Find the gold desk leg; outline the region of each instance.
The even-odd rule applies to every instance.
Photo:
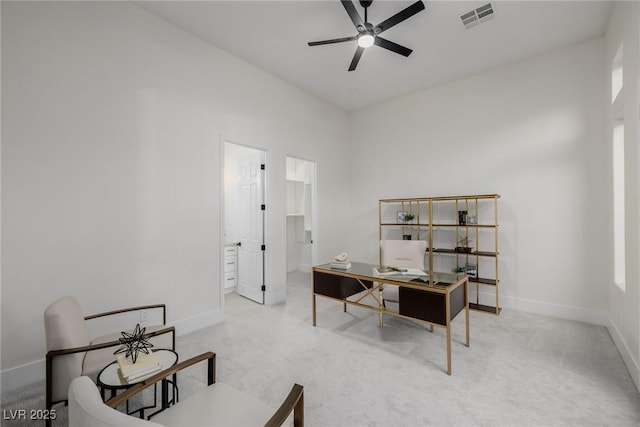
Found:
[[[383,312],[384,306],[383,293],[382,288],[379,288],[379,296],[378,300],[379,306],[379,327],[382,328],[383,326]]]
[[[450,375],[452,370],[451,367],[451,305],[450,294],[447,292],[445,296],[445,300],[446,308],[445,306],[446,332],[447,356],[447,374]]]
[[[447,351],[447,375],[451,375],[452,371],[451,366],[451,329],[450,325],[447,325],[446,331]]]
[[[315,326],[316,326],[316,296],[314,292],[312,295],[312,319],[313,317],[312,325]]]
[[[465,312],[466,322],[466,346],[469,347],[470,345],[470,311],[469,307],[468,290],[468,283],[469,285],[468,278],[464,285],[465,287],[465,297],[466,301],[465,304],[465,308],[466,314]]]

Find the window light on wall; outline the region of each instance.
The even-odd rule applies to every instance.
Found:
[[[614,263],[614,283],[624,291],[625,287],[625,196],[625,185],[624,178],[625,174],[624,165],[625,156],[624,151],[624,123],[617,123],[613,129],[613,205]]]
[[[611,102],[614,103],[616,99],[621,92],[623,87],[623,45],[620,45],[616,54],[613,61],[612,66],[611,83],[612,97]]]

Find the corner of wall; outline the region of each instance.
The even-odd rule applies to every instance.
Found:
[[[610,316],[606,327],[614,343],[622,357],[630,375],[638,391],[640,391],[640,365],[633,355],[623,338],[618,328],[611,318]]]

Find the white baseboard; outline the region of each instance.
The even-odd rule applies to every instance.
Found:
[[[602,310],[586,309],[586,308],[557,304],[522,298],[499,295],[500,306],[503,308],[543,315],[564,319],[605,326],[608,324],[606,311]],[[495,294],[480,292],[480,303],[492,306],[495,306]]]
[[[41,359],[12,368],[0,372],[0,395],[22,387],[45,380],[45,360]],[[175,327],[177,336],[183,335],[224,321],[224,313],[219,309],[213,310],[168,324]]]
[[[638,390],[640,391],[640,365],[633,355],[633,354],[628,347],[626,342],[620,333],[617,326],[609,316],[607,327],[607,329],[613,341],[622,357],[625,364]]]
[[[45,359],[41,359],[36,361],[5,370],[0,373],[0,394],[2,394],[32,384],[45,380]]]
[[[186,334],[198,330],[220,323],[224,320],[224,314],[221,309],[212,310],[170,323],[175,327],[177,336]]]

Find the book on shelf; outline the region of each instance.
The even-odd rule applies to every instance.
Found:
[[[161,365],[156,355],[152,352],[147,354],[143,353],[139,353],[135,363],[129,358],[122,354],[117,357],[117,361],[119,366],[122,377],[130,381],[155,372],[162,369]]]
[[[351,268],[351,262],[349,261],[332,261],[329,266],[333,269],[338,269],[347,270]]]

